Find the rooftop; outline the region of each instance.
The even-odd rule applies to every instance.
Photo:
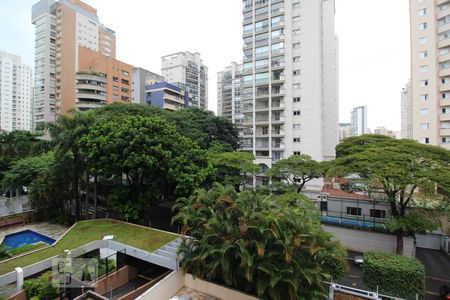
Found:
[[[17,267],[24,267],[59,254],[66,249],[73,249],[79,247],[96,240],[102,240],[105,235],[115,235],[115,241],[126,244],[139,249],[150,252],[154,251],[177,238],[178,235],[157,230],[146,227],[109,219],[101,219],[99,220],[81,221],[72,226],[53,246],[47,247],[28,254],[0,262],[0,276],[12,271]]]
[[[346,192],[342,190],[332,188],[327,185],[324,185],[321,192],[328,195],[332,197],[344,198],[349,199],[368,200],[373,200],[372,198],[366,195],[357,194],[353,193]]]

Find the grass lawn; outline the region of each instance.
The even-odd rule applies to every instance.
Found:
[[[58,242],[54,246],[14,259],[0,263],[0,275],[13,271],[15,267],[23,267],[40,261],[47,258],[60,254],[66,249],[73,249],[81,246],[93,241],[102,239],[107,235],[115,235],[115,240],[122,243],[147,251],[151,252],[157,249],[178,237],[178,235],[154,230],[150,228],[146,228],[131,224],[108,219],[84,221],[79,222]]]

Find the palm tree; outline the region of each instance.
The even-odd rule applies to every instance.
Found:
[[[10,249],[10,248],[2,244],[0,244],[0,261],[6,259],[10,257],[9,253],[8,253]]]
[[[85,112],[71,111],[71,115],[59,115],[57,118],[55,123],[49,123],[46,127],[56,147],[56,156],[60,158],[66,155],[70,155],[72,159],[73,175],[73,198],[75,202],[75,216],[78,221],[81,217],[79,184],[83,171],[85,171],[85,163],[78,144],[79,139],[87,130],[94,120],[91,112]]]
[[[245,191],[238,194],[232,186],[224,187],[216,183],[210,191],[198,190],[192,197],[179,199],[175,207],[180,211],[173,220],[183,224],[183,230],[193,238],[185,241],[180,248],[180,254],[184,257],[181,263],[183,269],[197,277],[225,284],[243,291],[256,294],[259,298],[284,299],[320,299],[326,292],[322,282],[342,275],[332,266],[331,262],[345,270],[345,252],[331,252],[334,248],[343,249],[338,243],[332,242],[330,236],[321,231],[318,215],[305,211],[313,208],[297,199],[290,201],[280,201],[273,196],[259,195],[253,191]]]

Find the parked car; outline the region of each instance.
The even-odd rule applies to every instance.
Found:
[[[354,259],[354,264],[357,265],[357,266],[362,268],[364,263],[364,259],[363,256],[355,256]]]
[[[450,300],[450,286],[448,285],[443,285],[439,290],[439,295],[440,295],[442,300]]]

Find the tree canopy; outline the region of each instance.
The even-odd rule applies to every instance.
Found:
[[[332,163],[330,174],[345,177],[349,180],[363,181],[371,189],[381,191],[384,195],[383,199],[390,203],[392,217],[391,228],[397,235],[397,253],[403,253],[403,233],[408,232],[417,232],[419,223],[415,219],[415,215],[407,211],[408,207],[414,206],[423,207],[424,204],[428,205],[433,204],[434,208],[443,207],[448,204],[450,188],[450,152],[439,147],[426,145],[410,140],[399,140],[384,136],[376,135],[365,135],[346,139],[336,147],[337,159]]]

